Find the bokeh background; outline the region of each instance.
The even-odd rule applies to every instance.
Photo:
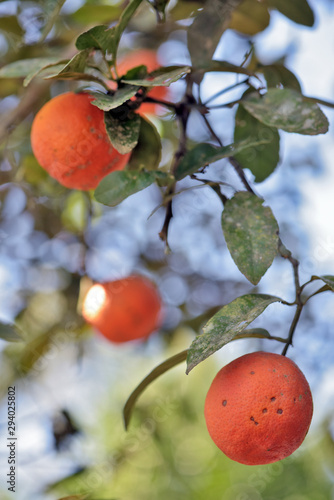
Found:
[[[315,412],[310,432],[301,448],[292,457],[270,466],[248,467],[229,461],[211,442],[204,423],[203,408],[205,394],[216,372],[225,363],[246,352],[263,349],[281,353],[282,345],[266,340],[239,340],[225,347],[186,376],[183,364],[154,382],[140,398],[128,432],[123,429],[122,408],[129,394],[147,373],[166,358],[186,348],[215,309],[241,295],[255,290],[293,300],[293,276],[290,264],[277,258],[258,286],[254,288],[237,269],[227,251],[220,225],[221,201],[207,186],[188,190],[175,197],[169,242],[172,252],[168,255],[158,236],[164,217],[159,189],[153,186],[129,198],[115,208],[102,207],[89,194],[65,189],[41,170],[32,154],[29,137],[33,115],[49,97],[78,86],[74,82],[54,82],[51,87],[40,80],[32,83],[39,86],[35,108],[3,140],[0,147],[0,318],[4,323],[16,321],[22,330],[25,342],[11,343],[1,340],[0,385],[0,497],[5,500],[14,498],[6,486],[6,395],[9,384],[17,387],[18,467],[16,500],[56,500],[71,494],[88,493],[88,499],[153,500],[157,499],[222,500],[326,500],[334,498],[334,297],[329,293],[313,298],[306,307],[289,354],[306,374],[314,394]],[[272,209],[280,225],[282,240],[300,262],[301,276],[304,282],[313,274],[334,274],[334,231],[332,222],[334,210],[334,144],[332,126],[326,136],[306,137],[283,133],[280,165],[268,179],[254,188]],[[123,6],[116,2],[66,0],[51,31],[44,36],[49,17],[47,2],[0,1],[0,65],[20,59],[72,53],[76,36],[96,24],[110,23],[118,18]],[[165,320],[161,329],[144,344],[112,345],[84,323],[78,305],[82,293],[90,282],[117,279],[135,271],[147,275],[158,285],[165,304]],[[332,1],[311,1],[316,20],[313,29],[293,23],[277,11],[271,11],[270,24],[251,38],[257,58],[265,64],[281,60],[299,77],[304,94],[334,101],[334,72],[332,67],[334,7]],[[123,37],[120,52],[143,46],[156,49],[162,65],[191,63],[185,42],[189,16],[201,3],[171,1],[166,25],[158,26],[152,8],[144,3]],[[250,37],[228,29],[214,56],[240,65],[250,47]],[[167,167],[177,143],[178,131],[172,115],[167,111],[151,118],[162,136],[163,152],[161,167]],[[277,336],[286,337],[292,313],[289,308],[274,304],[255,322]],[[0,79],[0,112],[4,117],[16,107],[24,91],[20,79]],[[224,108],[211,111],[210,120],[224,143],[232,143],[234,110]],[[202,101],[237,81],[235,74],[207,74],[202,85]],[[208,168],[204,177],[242,187],[227,161],[220,161]],[[202,141],[211,139],[198,114],[190,115],[189,140]],[[220,97],[214,104],[232,101],[240,96],[241,88]],[[170,87],[173,100],[181,98],[185,83],[179,82]],[[184,179],[178,188],[194,188],[195,183]],[[325,113],[333,123],[333,110],[326,108]]]

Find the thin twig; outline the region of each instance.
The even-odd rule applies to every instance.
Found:
[[[234,84],[219,91],[209,98],[204,104],[204,106],[206,106],[212,101],[216,99],[222,95],[234,89],[239,86],[244,85],[242,84],[247,84],[249,80],[249,78],[246,79],[241,81]]]
[[[295,314],[290,327],[287,341],[285,346],[282,352],[282,355],[285,356],[289,348],[292,343],[294,333],[304,306],[304,304],[301,299],[302,287],[300,284],[299,273],[299,261],[293,257],[291,253],[283,244],[279,238],[278,250],[281,256],[286,259],[290,262],[293,268],[294,281],[295,285],[295,304],[297,305],[296,309]]]
[[[225,204],[228,199],[221,191],[220,188],[220,183],[216,182],[206,179],[198,179],[194,173],[191,177],[193,179],[203,183],[205,185],[206,185],[212,189],[218,196],[222,202],[223,206]]]
[[[238,99],[233,101],[232,101],[228,103],[212,106],[210,106],[210,110],[215,109],[227,108],[231,108],[237,104],[239,104],[240,103],[242,99]]]
[[[241,181],[245,187],[247,191],[255,195],[254,191],[250,185],[246,177],[243,169],[238,161],[233,157],[229,157],[228,159],[232,166],[233,166]]]
[[[303,304],[298,304],[296,310],[294,317],[289,330],[288,338],[284,347],[282,354],[284,357],[287,353],[288,349],[292,343],[293,336],[298,322],[303,308]]]
[[[240,179],[244,185],[247,191],[252,192],[250,193],[255,194],[253,190],[247,180],[243,169],[237,160],[233,157],[229,157],[228,159],[231,164],[234,168]],[[208,116],[202,115],[203,119],[205,122],[208,129],[214,138],[218,143],[221,147],[223,147],[223,143],[221,139],[218,137],[210,123],[207,117]]]

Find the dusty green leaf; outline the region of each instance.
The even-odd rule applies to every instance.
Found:
[[[268,11],[268,7],[266,2],[260,2],[257,0],[245,0],[233,11],[230,23],[229,28],[237,31],[245,35],[253,36],[267,28],[270,21],[270,15]]]
[[[243,275],[253,284],[257,284],[268,269],[277,253],[278,243],[278,225],[274,217],[270,208],[263,206],[263,200],[248,192],[243,191],[235,194],[233,198],[227,201],[222,216],[222,226],[227,246],[235,263]]]
[[[235,121],[234,139],[235,143],[242,141],[250,137],[267,140],[268,142],[259,145],[252,148],[248,148],[234,155],[235,159],[239,162],[242,168],[248,168],[254,174],[256,182],[261,182],[269,176],[273,172],[277,165],[279,160],[279,153],[280,141],[279,134],[276,128],[272,128],[265,125],[254,117],[239,104],[236,114]]]
[[[127,85],[119,89],[112,94],[106,94],[101,92],[93,91],[89,91],[89,94],[94,97],[92,104],[96,106],[100,109],[104,111],[108,111],[119,107],[127,101],[131,99],[138,91],[138,87],[133,85]]]
[[[307,135],[316,135],[328,132],[328,120],[316,103],[309,101],[302,95],[296,91],[291,89],[286,88],[284,89],[269,89],[265,95],[260,95],[257,91],[246,96],[241,102],[243,107],[256,118],[268,126],[278,128],[288,132],[292,132]]]
[[[188,351],[187,362],[187,369],[186,373],[188,373],[198,364],[220,349],[225,345],[233,340],[272,303],[282,301],[278,297],[262,294],[250,294],[239,297],[230,303],[222,307],[206,324],[203,329],[203,333],[195,338]]]
[[[301,87],[299,82],[296,76],[288,69],[282,64],[278,63],[274,64],[262,66],[261,65],[260,70],[263,74],[267,82],[267,86],[273,88],[282,86],[285,88],[289,88],[301,93]]]
[[[20,329],[14,324],[0,323],[0,338],[9,342],[15,342],[22,341],[23,339],[23,335]]]
[[[128,168],[130,170],[139,170],[143,169],[148,170],[156,170],[159,165],[161,157],[161,141],[160,136],[155,126],[147,120],[141,117],[141,122],[137,146],[133,150],[129,161]]]
[[[313,12],[307,0],[268,0],[269,7],[275,8],[288,18],[296,23],[306,26],[311,27],[313,26],[315,21]]]
[[[162,86],[168,86],[172,83],[178,80],[191,71],[191,68],[187,66],[173,66],[169,67],[163,67],[150,73],[151,76],[149,78],[139,79],[123,79],[123,82],[139,86],[149,87]]]
[[[153,171],[149,172],[131,170],[133,171],[116,171],[112,172],[103,179],[98,186],[94,194],[97,201],[105,205],[114,207],[131,195],[144,189],[156,181],[160,176],[167,175],[162,172],[157,172]]]
[[[123,111],[120,110],[120,114],[117,113],[118,109],[115,109],[115,116],[110,112],[106,112],[104,115],[104,121],[110,142],[119,153],[124,154],[129,153],[136,146],[138,141],[141,121],[139,115],[134,113],[132,117],[122,118]]]
[[[192,65],[196,67],[211,60],[222,35],[229,26],[232,13],[242,1],[240,0],[207,0],[202,10],[200,10],[191,26],[188,28],[188,48],[192,61]]]
[[[110,28],[106,25],[98,25],[79,35],[76,41],[76,46],[78,50],[93,49],[100,50],[105,53],[106,52],[111,52],[114,36],[114,29]]]
[[[265,140],[254,140],[252,137],[239,143],[232,144],[224,147],[216,147],[207,143],[200,143],[186,153],[180,162],[175,172],[175,176],[176,180],[180,180],[187,176],[192,174],[211,163],[227,157],[234,156],[239,152],[247,148],[251,148],[266,142]]]
[[[16,61],[4,66],[0,69],[0,78],[25,78],[24,83],[25,86],[30,82],[32,78],[42,71],[43,69],[51,67],[57,64],[63,63],[58,58],[54,57],[47,57],[45,58],[36,58],[21,60]]]

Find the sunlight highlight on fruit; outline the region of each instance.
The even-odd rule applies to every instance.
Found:
[[[87,294],[85,298],[84,309],[84,313],[87,318],[91,320],[98,316],[98,315],[107,299],[106,291],[103,286],[99,284],[94,284],[90,289]]]
[[[137,339],[145,339],[160,327],[162,319],[162,302],[157,289],[151,281],[144,277],[136,275],[132,275],[121,279],[101,284],[96,284],[91,287],[85,296],[82,307],[82,314],[85,320],[95,328],[104,336],[109,340],[116,343],[122,343]]]

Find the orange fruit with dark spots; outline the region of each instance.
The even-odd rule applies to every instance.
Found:
[[[125,278],[101,284],[95,284],[88,291],[84,299],[82,309],[82,314],[85,320],[94,327],[104,336],[109,340],[116,343],[121,343],[133,340],[146,338],[160,327],[162,318],[162,302],[156,287],[151,281],[144,277],[136,275],[133,275]]]
[[[136,66],[145,65],[149,74],[160,67],[160,65],[155,51],[148,49],[139,49],[127,54],[127,55],[122,58],[117,66],[117,72],[120,77]],[[168,96],[169,92],[167,87],[161,86],[154,87],[149,91],[148,96],[159,100],[165,100]],[[139,107],[138,113],[143,114],[149,113],[154,114],[158,113],[161,109],[161,106],[151,103],[144,103]]]
[[[256,352],[242,356],[223,367],[213,380],[206,397],[204,413],[209,434],[214,442],[223,453],[231,459],[243,464],[250,465],[266,464],[278,461],[290,455],[302,444],[310,426],[313,412],[312,396],[308,382],[298,366],[291,360],[281,355],[264,352]]]
[[[34,154],[40,165],[61,184],[69,188],[87,190],[96,188],[103,177],[115,170],[122,170],[126,165],[131,153],[122,155],[113,147],[108,137],[104,122],[104,112],[90,103],[93,98],[85,93],[77,93],[69,92],[54,97],[44,105],[36,115],[32,124],[31,137],[31,143]]]

